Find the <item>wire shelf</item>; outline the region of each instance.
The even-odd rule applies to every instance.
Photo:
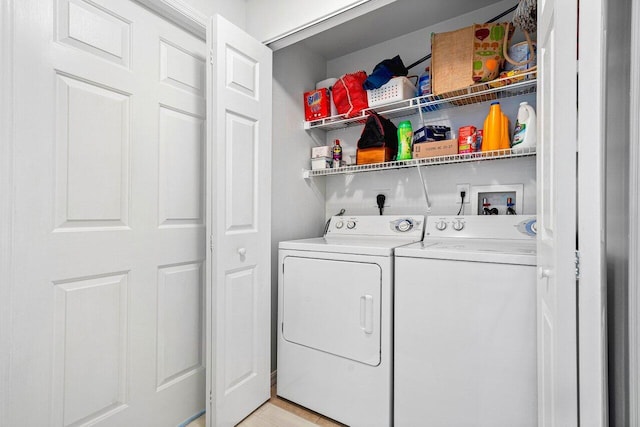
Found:
[[[328,130],[339,129],[354,125],[365,123],[369,112],[374,111],[383,115],[387,118],[405,117],[418,113],[420,107],[429,112],[507,98],[536,92],[536,70],[514,76],[494,80],[490,82],[475,85],[438,95],[427,95],[362,110],[356,117],[346,118],[343,114],[303,123],[305,129],[323,129]]]
[[[407,168],[421,166],[430,166],[459,163],[506,159],[535,156],[536,152],[535,147],[530,148],[497,150],[493,151],[460,154],[416,159],[370,164],[343,166],[344,167],[312,170],[306,170],[302,173],[304,178],[309,178],[319,176],[349,174]]]

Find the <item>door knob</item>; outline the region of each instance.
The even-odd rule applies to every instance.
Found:
[[[246,254],[246,248],[239,248],[238,250],[238,254],[241,256],[245,256]]]
[[[552,273],[551,269],[540,267],[538,271],[539,273],[539,278],[543,279],[546,278],[550,278],[552,275]]]

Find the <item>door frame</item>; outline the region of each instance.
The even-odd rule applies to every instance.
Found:
[[[187,31],[191,32],[201,39],[206,41],[206,33],[207,17],[203,14],[182,0],[132,0],[150,9],[157,14],[170,21]]]
[[[629,305],[629,384],[629,415],[630,425],[639,425],[640,421],[640,371],[640,311],[640,291],[638,283],[640,279],[640,227],[637,223],[640,219],[640,150],[638,146],[640,142],[640,136],[631,119],[629,131],[630,156],[629,175],[629,275],[628,279]],[[631,9],[630,90],[630,105],[629,118],[637,117],[640,112],[640,55],[638,51],[640,44],[640,7],[636,2],[632,2]]]
[[[14,140],[13,117],[13,95],[14,23],[14,0],[6,0],[0,3],[0,142],[0,197],[0,284],[0,338],[0,342],[8,344],[8,348],[0,352],[0,425],[6,425],[7,411],[7,398],[9,394],[10,356],[9,352],[12,333],[11,328],[11,300],[13,280],[13,273],[11,249],[12,245],[13,196],[14,192],[13,155]]]

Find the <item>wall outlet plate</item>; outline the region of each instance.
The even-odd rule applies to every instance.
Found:
[[[471,201],[470,184],[457,184],[456,187],[456,192],[455,196],[456,198],[456,202],[460,199],[460,195],[463,190],[465,193],[464,204],[468,204],[472,202]]]

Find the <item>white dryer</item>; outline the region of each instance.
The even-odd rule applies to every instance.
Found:
[[[423,425],[455,427],[537,427],[536,312],[536,260],[535,217],[523,216],[488,216],[442,217],[429,216],[427,220],[423,242],[399,248],[395,251],[394,419],[396,427]]]
[[[332,217],[325,237],[283,242],[279,245],[279,263],[277,395],[351,426],[388,426],[392,424],[392,334],[393,252],[396,247],[421,240],[423,235],[424,216],[396,216],[380,216]]]

